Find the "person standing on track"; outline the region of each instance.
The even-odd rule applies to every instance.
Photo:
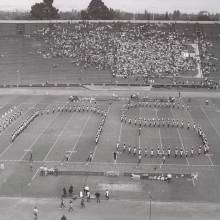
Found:
[[[144,153],[144,157],[147,157],[148,151],[147,147],[145,147]]]
[[[139,127],[138,131],[138,135],[141,136],[141,129],[143,128]]]
[[[183,149],[181,147],[180,152],[180,158],[184,157],[183,156]]]
[[[189,149],[185,148],[185,156],[187,159],[188,155],[188,150]]]
[[[200,145],[198,151],[198,156],[200,156],[202,151],[202,147]]]
[[[126,145],[124,143],[123,148],[123,152],[127,151],[126,150]]]
[[[140,165],[142,159],[142,155],[140,153],[138,156],[138,165]]]
[[[64,214],[61,218],[61,220],[67,220],[67,218]]]
[[[152,158],[154,155],[154,150],[155,149],[151,148],[151,153],[150,157]]]
[[[36,206],[35,206],[33,210],[33,212],[34,220],[37,220],[38,219],[39,211]]]
[[[69,202],[69,207],[68,212],[73,212],[74,211],[73,206],[73,201],[71,199]]]
[[[116,151],[119,152],[119,143],[117,143],[116,147]]]
[[[189,131],[190,127],[190,122],[188,122],[187,124],[187,128]]]
[[[105,194],[106,200],[109,200],[109,194],[110,194],[108,189],[106,189]]]
[[[113,152],[113,156],[114,164],[116,164],[117,160],[117,152]]]
[[[168,155],[167,153],[169,159],[171,155],[171,148],[169,147],[167,151],[168,151]]]
[[[176,146],[175,153],[175,158],[177,158],[178,152],[178,148]]]
[[[137,151],[136,153],[137,150],[136,145],[133,149],[133,156],[137,156],[136,155]]]
[[[157,151],[157,157],[160,157],[160,150],[158,146]]]
[[[128,153],[130,156],[131,152],[131,146],[129,144],[128,149]]]
[[[181,123],[181,128],[184,128],[184,124],[183,119]]]
[[[191,157],[193,157],[194,153],[194,148],[192,146],[191,151]]]

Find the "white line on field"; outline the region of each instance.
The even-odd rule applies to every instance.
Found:
[[[163,151],[163,147],[162,144],[163,146],[162,141],[161,130],[160,129],[162,128],[159,127],[158,131],[159,131],[160,145],[161,150]],[[159,119],[158,115],[158,111],[155,107],[154,110],[155,110],[157,119]]]
[[[195,182],[193,177],[192,179],[193,187],[195,187]]]
[[[75,114],[73,112],[70,118],[69,118],[65,124],[65,125],[57,137],[55,141],[46,155],[43,160],[43,162],[46,161],[49,155],[52,151],[59,140],[61,136],[62,137],[65,130],[67,126],[68,126],[72,119]]]
[[[141,147],[141,135],[143,134],[138,134],[138,146]],[[141,116],[141,107],[139,105],[139,119]]]
[[[220,135],[213,123],[211,122],[206,112],[203,108],[203,107],[200,106],[201,109],[204,114],[208,120],[211,125],[214,129],[219,137],[220,139]],[[214,166],[213,162],[210,156],[208,156],[208,158],[212,166]]]
[[[184,154],[186,152],[185,148],[182,137],[180,133],[179,128],[177,128],[177,132],[178,132],[179,139],[183,148]],[[189,167],[190,164],[188,158],[186,156],[186,160]],[[171,112],[174,118],[175,118],[174,115],[172,108],[171,107]]]
[[[98,143],[95,147],[94,151],[93,152],[92,161],[95,156],[98,146]],[[107,118],[110,110],[111,105],[109,105],[107,112]]]
[[[10,143],[6,148],[0,155],[1,158],[10,148],[13,144],[14,143]],[[21,116],[12,124],[15,124],[16,122],[20,122],[19,121],[22,116]],[[17,110],[23,103],[22,103],[18,105],[16,107]],[[3,131],[0,135],[1,136],[5,135],[5,134]],[[4,131],[5,131],[8,129],[6,128]],[[28,111],[30,109],[29,107]]]
[[[40,169],[39,167],[33,176],[32,175],[31,182],[28,183],[29,186],[33,180],[34,180],[38,173]]]
[[[27,150],[31,150],[35,144],[36,144],[39,139],[44,133],[51,125],[57,118],[59,114],[47,125],[49,126],[46,126],[46,127],[37,137],[30,146]],[[28,151],[26,151],[19,160],[23,160],[27,152]]]
[[[163,152],[163,148],[162,144],[163,146],[162,141],[161,130],[159,129],[161,129],[159,126],[158,133],[159,131],[160,143],[160,148],[162,152],[161,153]],[[158,109],[154,108],[154,111],[155,109],[157,119],[159,119],[158,114]],[[160,170],[164,164],[164,160],[163,159],[160,165]]]
[[[212,160],[210,156],[211,155],[207,155],[208,158],[210,162],[212,167],[214,167],[214,165]]]
[[[192,116],[188,110],[187,112],[189,116],[189,117],[194,124],[195,122],[192,117]],[[211,164],[212,167],[214,165],[210,157],[208,157],[208,159]],[[202,109],[201,108],[201,110],[202,110]],[[204,113],[205,113],[205,112],[204,111]],[[207,117],[207,116],[206,115],[206,117]],[[208,118],[208,120],[209,120],[209,119]]]
[[[122,131],[123,123],[124,122],[121,122],[119,133],[118,141],[120,144]]]
[[[75,150],[79,141],[81,137],[84,132],[84,130],[85,130],[88,123],[92,115],[92,113],[90,113],[84,125],[82,130],[81,131],[80,136],[79,134],[78,138],[73,147],[70,154],[69,155],[68,161],[69,161],[71,157],[73,152],[75,152]]]
[[[200,106],[200,107],[202,111],[205,115],[208,120],[216,132],[220,139],[220,134],[214,125],[210,120],[206,112],[203,107]]]
[[[210,165],[200,164],[192,164],[189,166],[186,164],[165,164],[166,167],[201,167],[205,167],[210,168]],[[25,160],[0,160],[1,163],[28,163],[29,165],[29,161]],[[113,165],[113,163],[109,162],[92,162],[93,165],[103,166],[104,165]],[[66,164],[77,166],[85,165],[85,162],[74,162],[68,161]],[[60,160],[58,161],[44,161],[44,164],[60,164]],[[136,165],[134,164],[136,163],[117,163],[117,165],[132,166]],[[143,166],[155,166],[159,164],[152,164],[142,163]],[[42,164],[42,161],[33,161],[33,164]],[[213,165],[213,167],[219,168],[220,166],[220,164],[216,164],[218,165]]]

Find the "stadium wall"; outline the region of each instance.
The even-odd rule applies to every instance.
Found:
[[[116,22],[127,23],[127,22],[134,23],[143,23],[141,24],[148,23],[166,23],[170,24],[174,23],[181,24],[220,24],[220,21],[178,21],[172,20],[166,21],[146,20],[91,20],[87,21],[83,20],[0,20],[0,36],[8,36],[29,35],[40,28],[42,28],[49,25],[50,24],[75,23],[83,22],[96,23],[101,23],[99,22],[106,23],[112,23]]]

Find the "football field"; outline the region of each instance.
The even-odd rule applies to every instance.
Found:
[[[0,150],[0,162],[6,166],[1,172],[0,187],[0,194],[2,198],[8,197],[21,198],[31,197],[48,198],[54,198],[59,201],[63,187],[68,188],[72,184],[74,188],[74,194],[78,195],[81,188],[87,183],[90,187],[92,194],[99,190],[103,196],[106,188],[111,190],[111,199],[144,201],[150,191],[155,201],[172,202],[176,201],[187,202],[195,201],[202,202],[220,202],[219,182],[220,154],[219,144],[220,134],[220,101],[218,97],[208,98],[209,105],[205,104],[206,97],[192,98],[190,103],[188,97],[182,97],[182,103],[190,106],[189,110],[175,107],[174,108],[138,105],[126,111],[127,118],[132,120],[132,124],[121,122],[121,113],[128,103],[127,97],[123,97],[118,101],[109,101],[111,96],[103,98],[93,96],[97,101],[85,99],[91,96],[88,90],[88,96],[75,103],[70,103],[67,95],[0,95],[0,115],[3,115],[13,107],[22,111],[22,115],[1,132],[0,137],[1,141]],[[120,174],[125,173],[156,173],[197,174],[197,178],[174,178],[169,184],[156,180],[133,180],[129,177]],[[174,126],[143,126],[140,136],[138,128],[134,123],[135,118],[157,119],[177,119],[184,122],[184,128]],[[99,114],[89,110],[74,111],[74,106],[91,108],[95,107],[106,112],[107,116],[98,144],[94,142],[101,118]],[[28,118],[36,108],[42,113],[11,143],[11,134],[24,120]],[[207,137],[210,147],[209,155],[203,153],[198,157],[198,148],[202,143],[200,138],[192,126],[194,122],[200,125]],[[40,176],[40,169],[43,165],[61,170],[78,172],[78,175]],[[141,147],[144,156],[144,148],[148,148],[148,155],[142,157],[141,163],[137,165],[138,157],[128,153],[128,148],[123,152],[123,144],[133,147]],[[156,156],[157,147],[166,151],[170,146],[172,155],[163,162],[162,156]],[[108,172],[117,171],[120,175],[116,177],[91,175],[92,172]],[[176,148],[183,148],[184,152],[188,149],[188,157],[173,156]],[[120,146],[116,164],[113,163],[113,153],[116,149],[117,142]],[[94,155],[91,163],[87,165],[87,159],[91,151]],[[30,169],[30,151],[33,156],[33,170]],[[190,156],[190,148],[194,146],[194,156]],[[154,156],[150,157],[150,148],[154,148]],[[190,130],[185,127],[189,121],[191,125]],[[64,106],[64,111],[58,111],[58,107]],[[65,161],[66,151],[69,155],[69,160]]]

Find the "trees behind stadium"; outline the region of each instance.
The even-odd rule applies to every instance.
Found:
[[[81,18],[84,20],[109,20],[114,19],[114,10],[107,7],[102,0],[92,0],[89,5],[87,9],[88,10],[82,10],[81,13]]]
[[[30,15],[31,19],[44,20],[44,19],[48,20],[53,19],[58,19],[59,17],[58,9],[56,9],[53,5],[53,0],[43,0],[43,2],[34,4],[31,8]]]
[[[9,12],[5,13],[0,10],[0,18],[4,20],[5,19],[16,19],[14,20],[25,19],[48,20],[55,19],[78,20],[135,20],[174,20],[178,21],[178,20],[207,21],[216,21],[220,20],[220,13],[215,14],[211,14],[206,11],[202,11],[197,14],[192,13],[188,14],[186,13],[182,13],[179,9],[172,12],[158,13],[152,13],[146,9],[142,12],[136,13],[129,12],[117,10],[118,9],[112,10],[114,9],[108,7],[104,4],[103,0],[92,0],[86,9],[79,11],[73,9],[70,11],[60,11],[53,6],[54,0],[40,0],[44,2],[34,4],[31,8],[30,13],[25,12],[17,12],[19,11],[9,13]]]

